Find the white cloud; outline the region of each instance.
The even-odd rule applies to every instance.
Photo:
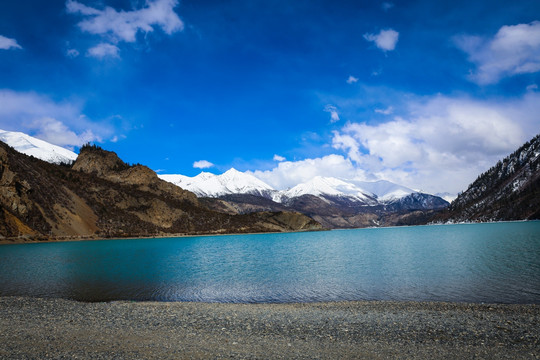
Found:
[[[214,164],[206,160],[199,160],[201,161],[196,161],[193,163],[193,167],[196,168],[202,169],[209,168],[214,166]]]
[[[140,31],[146,33],[152,32],[156,28],[161,28],[165,33],[170,35],[174,32],[183,30],[184,25],[182,21],[174,11],[174,7],[178,5],[178,0],[147,0],[144,8],[127,11],[122,10],[118,11],[113,8],[108,6],[101,10],[83,4],[73,0],[67,0],[66,5],[67,13],[78,14],[86,18],[77,24],[82,31],[97,35],[108,36],[110,41],[117,42],[121,41],[128,42],[135,42],[137,33]]]
[[[101,43],[89,49],[88,48],[87,56],[98,58],[98,59],[102,59],[106,57],[119,58],[119,48],[116,46],[111,44],[105,43]]]
[[[389,115],[393,113],[393,107],[391,106],[387,107],[389,108],[383,109],[375,109],[374,112],[377,113],[385,115]]]
[[[0,35],[0,49],[6,50],[13,49],[22,49],[22,48],[17,42],[15,39],[8,38],[4,36]]]
[[[348,84],[352,84],[358,82],[359,79],[351,75],[350,75],[346,81]]]
[[[374,42],[376,46],[380,49],[384,51],[390,51],[394,50],[398,41],[399,37],[399,33],[392,29],[382,30],[377,34],[373,34],[367,33],[362,36],[368,41]]]
[[[11,131],[21,131],[58,145],[70,148],[80,146],[89,141],[100,141],[112,137],[114,132],[113,126],[108,123],[99,123],[91,121],[81,113],[81,104],[76,103],[56,102],[45,96],[30,92],[19,92],[0,88],[0,128]]]
[[[388,11],[390,9],[394,7],[394,4],[389,2],[383,2],[381,6],[384,11]]]
[[[63,123],[53,118],[43,118],[35,121],[32,125],[36,127],[36,132],[34,136],[41,139],[56,145],[67,147],[79,146],[92,141],[102,142],[102,139],[90,130],[86,130],[78,134],[71,130]]]
[[[534,91],[538,89],[538,85],[536,84],[530,84],[532,85],[528,85],[526,88],[527,91]]]
[[[253,172],[247,171],[249,173],[264,181],[276,189],[286,189],[310,180],[316,176],[330,176],[346,178],[354,178],[365,179],[364,172],[356,168],[350,160],[341,155],[332,154],[321,158],[307,159],[299,161],[284,161],[279,163],[275,168],[265,171],[258,170]]]
[[[333,144],[334,148],[344,151],[349,159],[354,162],[356,166],[377,177],[433,193],[446,191],[452,193],[460,192],[481,173],[494,165],[497,161],[518,148],[521,144],[534,136],[540,130],[540,122],[536,114],[540,113],[540,95],[536,93],[528,93],[522,99],[503,101],[479,101],[463,98],[452,98],[441,96],[431,98],[426,101],[413,101],[409,106],[406,118],[396,117],[391,121],[377,124],[349,123],[338,132],[334,132]]]
[[[466,36],[456,37],[455,41],[458,47],[469,55],[469,60],[476,65],[477,69],[470,76],[471,80],[481,85],[493,84],[498,82],[502,78],[519,74],[534,73],[540,71],[540,21],[534,21],[528,24],[521,24],[509,26],[502,26],[498,31],[493,38],[488,39],[476,36]]]
[[[273,160],[276,161],[281,162],[286,160],[286,158],[282,156],[276,154],[273,156]]]
[[[494,99],[482,101],[463,97],[436,96],[424,98],[401,96],[396,98],[409,98],[408,103],[395,105],[394,113],[400,113],[389,121],[376,123],[371,118],[366,122],[348,123],[338,131],[333,131],[332,145],[336,152],[327,156],[296,161],[281,161],[270,170],[249,172],[277,189],[285,189],[309,180],[316,176],[330,176],[368,181],[387,180],[433,194],[448,192],[452,195],[464,190],[476,177],[540,132],[540,92],[528,92],[522,98],[508,100]],[[367,104],[361,99],[355,102],[348,98],[344,102],[334,99],[340,107],[347,109],[347,106],[365,108]]]
[[[324,110],[324,111],[330,113],[331,119],[330,118],[331,123],[334,123],[340,120],[339,115],[335,106],[329,104],[328,106],[327,104]]]

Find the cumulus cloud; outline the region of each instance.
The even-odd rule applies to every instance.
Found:
[[[331,119],[330,118],[331,123],[334,123],[340,120],[340,118],[336,107],[332,105],[326,105],[324,111],[330,113]]]
[[[396,117],[390,121],[376,124],[358,123],[349,123],[339,131],[334,132],[333,147],[343,151],[354,164],[377,177],[435,193],[444,191],[455,193],[461,191],[482,172],[510,153],[538,132],[540,121],[536,116],[540,111],[540,95],[536,93],[528,93],[522,99],[509,101],[479,101],[463,98],[454,98],[439,96],[423,101],[415,101],[410,104],[405,117]]]
[[[11,131],[21,131],[57,145],[69,148],[80,146],[89,141],[102,141],[113,136],[114,130],[111,124],[105,124],[91,121],[82,113],[81,104],[60,102],[56,102],[45,96],[30,92],[19,92],[0,88],[0,128]]]
[[[86,143],[93,141],[101,142],[102,139],[90,130],[85,130],[80,133],[77,133],[68,128],[65,124],[60,121],[53,118],[42,118],[33,122],[32,124],[36,129],[34,136],[53,144],[66,147],[80,146]]]
[[[276,161],[281,162],[286,160],[286,158],[282,156],[276,154],[273,156],[273,160]]]
[[[350,75],[346,81],[348,84],[352,84],[358,82],[359,79],[351,75]]]
[[[206,160],[198,160],[200,161],[196,161],[193,163],[193,167],[196,168],[202,169],[209,168],[214,166],[214,164]]]
[[[374,42],[377,47],[378,48],[384,51],[390,51],[394,50],[398,41],[399,37],[399,33],[391,28],[386,30],[382,30],[377,34],[366,33],[363,36],[367,41]]]
[[[376,122],[372,119],[362,122],[349,122],[333,134],[331,144],[336,153],[322,157],[293,161],[280,161],[271,170],[249,172],[277,189],[285,189],[310,180],[316,176],[328,176],[367,181],[387,180],[415,189],[434,194],[447,192],[453,194],[463,191],[474,179],[531,138],[540,131],[540,93],[532,91],[517,99],[503,100],[499,99],[479,100],[463,97],[436,96],[421,98],[409,96],[406,103],[395,104],[394,115],[389,121]],[[346,108],[347,104],[354,107],[365,108],[367,104],[361,99],[355,102],[348,99],[342,103],[334,99],[340,107]]]
[[[174,7],[178,5],[178,0],[162,0],[146,1],[145,7],[129,11],[118,11],[113,8],[108,6],[103,9],[94,8],[73,0],[68,0],[66,4],[66,9],[68,13],[77,14],[86,18],[78,23],[78,27],[83,31],[92,34],[106,36],[113,42],[135,42],[137,33],[140,32],[148,33],[154,31],[155,28],[160,28],[167,34],[182,30],[185,27],[182,21],[174,11]]]
[[[100,59],[107,57],[115,58],[119,58],[119,48],[116,46],[111,44],[105,43],[101,43],[89,49],[88,48],[87,56],[94,57]]]
[[[21,49],[23,48],[19,45],[15,39],[5,37],[5,36],[0,35],[0,49],[6,50],[13,49]]]
[[[487,38],[475,36],[462,36],[454,38],[456,45],[462,50],[468,54],[468,59],[476,65],[476,71],[470,75],[470,80],[481,85],[493,84],[498,82],[502,78],[519,74],[534,73],[540,71],[540,21],[534,21],[528,24],[522,24],[506,26],[502,26],[492,38]]]
[[[286,161],[280,162],[274,169],[263,171],[257,170],[249,173],[264,181],[276,189],[286,189],[294,186],[300,183],[308,181],[312,179],[316,176],[331,176],[345,178],[355,178],[365,180],[366,178],[364,172],[356,168],[350,160],[341,155],[333,154],[319,158],[307,159],[299,161]]]

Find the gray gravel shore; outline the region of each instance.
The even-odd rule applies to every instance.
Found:
[[[130,302],[84,303],[60,299],[45,299],[14,297],[0,298],[0,359],[143,359],[224,358],[273,359],[305,358],[309,359],[378,358],[439,358],[532,359],[540,357],[540,305],[504,305],[404,302],[350,302],[283,304],[226,304],[166,302]]]

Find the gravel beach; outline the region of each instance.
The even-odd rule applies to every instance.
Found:
[[[512,305],[400,302],[354,302],[275,304],[231,304],[164,302],[123,302],[85,303],[61,299],[47,299],[16,297],[0,297],[0,359],[136,359],[231,358],[262,359],[275,358],[335,359],[350,358],[433,358],[535,359],[540,357],[540,305]]]

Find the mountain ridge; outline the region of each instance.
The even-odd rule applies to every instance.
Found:
[[[514,152],[482,174],[462,193],[453,201],[447,211],[442,213],[437,217],[437,221],[443,221],[450,222],[524,220],[540,219],[540,133],[524,144]]]
[[[232,168],[219,176],[205,171],[193,177],[177,174],[163,174],[157,175],[162,179],[193,192],[199,197],[219,198],[230,195],[246,194],[262,196],[272,200],[277,203],[286,203],[292,198],[308,195],[314,195],[324,200],[328,198],[340,198],[370,206],[387,205],[418,192],[409,188],[384,180],[370,182],[330,177],[316,176],[310,180],[285,190],[277,190],[254,176]],[[234,181],[238,182],[242,186],[236,185]]]
[[[212,210],[201,204],[195,194],[159,179],[153,171],[143,165],[129,165],[120,160],[116,154],[93,146],[83,146],[75,164],[55,165],[19,152],[0,141],[0,239],[19,242],[33,240],[127,237],[168,236],[183,234],[208,234],[274,232],[322,229],[321,225],[310,218],[299,213],[281,211],[233,215]]]
[[[45,161],[57,164],[74,162],[77,158],[77,154],[60,146],[54,145],[47,142],[20,132],[5,131],[0,129],[0,140],[14,148],[16,150],[27,155],[32,156]]]

